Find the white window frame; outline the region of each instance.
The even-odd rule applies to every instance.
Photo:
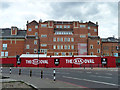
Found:
[[[74,38],[71,38],[71,41],[74,42]]]
[[[97,53],[99,53],[100,53],[100,49],[97,49]],[[99,51],[99,52],[98,52],[98,51]]]
[[[97,41],[97,44],[100,45],[100,41]]]
[[[94,29],[94,32],[97,32],[97,29]]]
[[[88,29],[90,29],[90,26],[88,26]]]
[[[93,52],[91,52],[90,55],[93,55]]]
[[[26,45],[26,49],[29,49],[30,47],[30,45]]]
[[[6,50],[5,55],[6,56],[8,56],[8,52]]]
[[[35,29],[38,29],[38,25],[35,25]]]
[[[70,42],[70,38],[68,38],[68,42]]]
[[[93,45],[90,45],[90,49],[93,49]]]
[[[38,32],[35,32],[35,36],[38,36]]]
[[[70,49],[70,45],[68,45],[68,49]]]
[[[68,25],[67,28],[70,28],[70,25]]]
[[[57,56],[60,54],[57,52],[55,52],[54,55]]]
[[[61,52],[61,55],[64,56],[67,54],[65,52]]]
[[[56,45],[53,45],[53,49],[56,49]]]
[[[28,28],[28,31],[32,31],[32,29],[30,28]]]
[[[34,40],[34,45],[37,45],[37,40]]]
[[[34,53],[36,53],[37,53],[37,49],[34,49]],[[35,51],[36,51],[36,52],[35,52]]]
[[[63,49],[63,45],[61,45],[61,49]]]
[[[4,52],[1,52],[1,56],[4,56]]]
[[[59,28],[59,25],[56,25],[56,28]]]
[[[65,44],[64,49],[67,49],[67,45],[66,46]]]
[[[46,47],[48,45],[46,44],[41,44],[42,47]]]
[[[56,42],[56,38],[54,36],[53,41]]]
[[[46,37],[48,36],[46,35],[41,35],[41,37],[45,38]]]
[[[26,54],[29,54],[29,52],[26,52]]]
[[[41,27],[47,27],[47,24],[41,24]]]
[[[62,25],[60,25],[60,28],[62,28]]]
[[[7,50],[7,44],[3,44],[3,50]]]
[[[64,24],[64,28],[67,28],[66,24],[65,26]]]
[[[85,38],[87,36],[85,35],[80,35],[80,38]]]
[[[71,49],[74,49],[74,45],[71,45]]]
[[[85,25],[80,25],[80,28],[85,28],[87,26]]]
[[[57,45],[57,49],[60,49],[60,45]]]

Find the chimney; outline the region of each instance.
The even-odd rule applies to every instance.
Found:
[[[96,22],[96,25],[98,25],[98,22]]]
[[[14,26],[12,26],[11,29],[11,35],[17,35],[18,28]]]

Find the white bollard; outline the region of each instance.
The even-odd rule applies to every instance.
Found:
[[[1,74],[2,72],[2,66],[1,68]]]
[[[53,77],[54,81],[56,80],[55,73],[55,69],[53,69],[53,75],[54,79]]]
[[[10,68],[10,75],[11,73],[11,66]]]

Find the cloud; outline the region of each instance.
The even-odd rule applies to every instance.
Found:
[[[21,28],[25,27],[27,20],[31,21],[34,20],[39,21],[39,19],[42,19],[43,21],[48,20],[59,20],[76,21],[74,20],[79,21],[83,20],[84,22],[89,21],[95,22],[98,21],[99,25],[99,36],[104,37],[106,37],[114,35],[117,37],[118,31],[118,3],[116,2],[46,2],[42,2],[39,0],[33,1],[35,0],[19,0],[15,1],[11,0],[8,2],[8,0],[2,0],[0,10],[0,18],[1,22],[0,23],[0,27],[11,27],[12,25],[16,26],[15,25]]]

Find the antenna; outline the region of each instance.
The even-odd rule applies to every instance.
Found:
[[[42,19],[40,19],[39,22],[42,22]]]

